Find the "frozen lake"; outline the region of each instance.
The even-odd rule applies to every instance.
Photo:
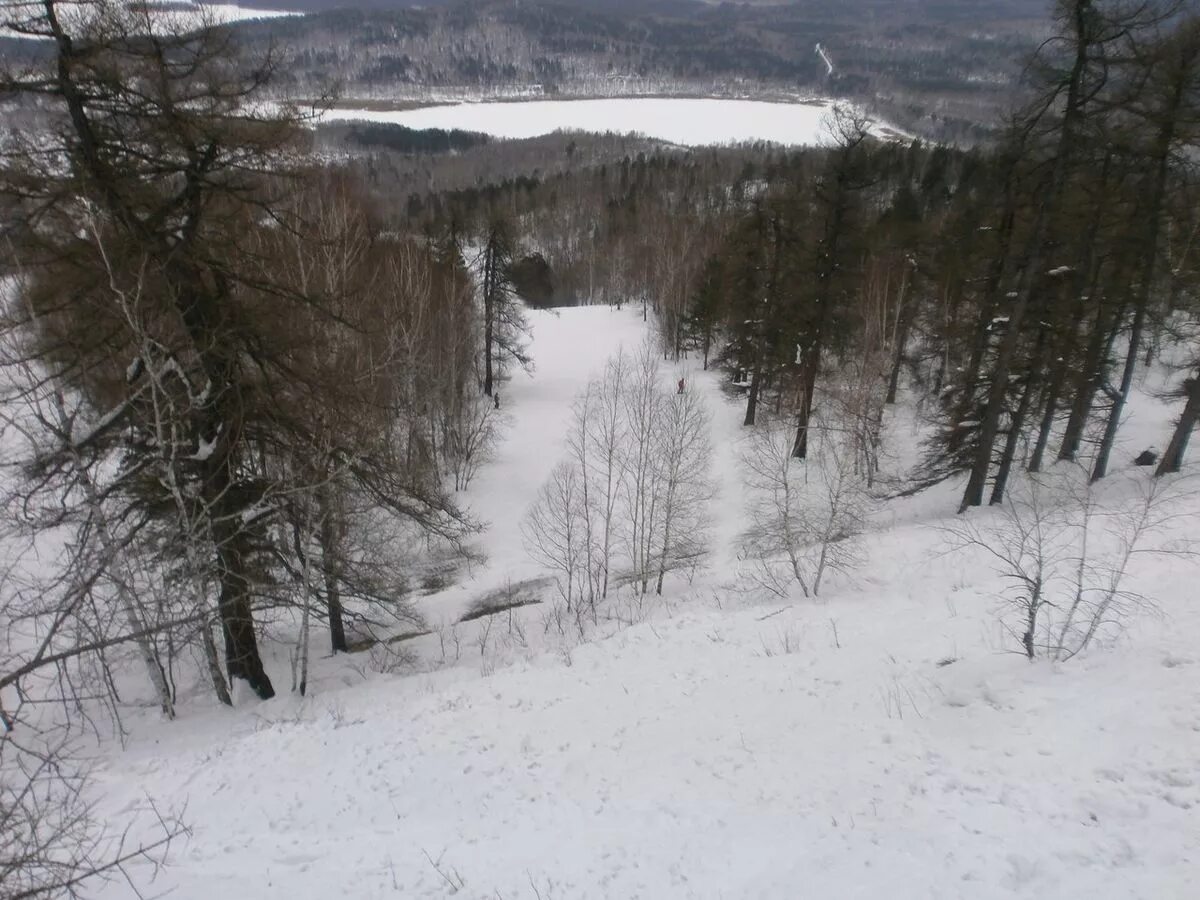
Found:
[[[158,6],[163,8],[156,12],[156,19],[166,27],[198,28],[204,25],[229,23],[246,20],[299,16],[306,15],[302,12],[268,9],[258,9],[236,3],[200,3],[187,0],[145,0],[145,4],[152,8]],[[66,6],[60,14],[70,27],[82,26],[88,13],[87,6]],[[23,38],[29,37],[0,25],[0,37]],[[30,9],[23,12],[23,17],[34,17],[38,14],[32,4]],[[15,17],[22,12],[19,6],[5,11],[10,16]],[[13,6],[10,2],[4,6]],[[30,38],[40,40],[44,38]]]
[[[393,123],[416,129],[462,129],[504,138],[529,138],[561,130],[597,132],[636,133],[682,145],[697,146],[761,140],[790,145],[813,145],[828,141],[826,122],[831,115],[830,102],[785,103],[728,99],[645,98],[614,98],[585,100],[468,102],[397,111],[342,109],[328,111],[325,120],[366,120]]]

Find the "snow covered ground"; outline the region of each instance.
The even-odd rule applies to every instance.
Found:
[[[303,16],[304,12],[257,8],[249,4],[231,3],[196,3],[196,7],[201,7],[218,21],[227,22],[296,16]],[[167,0],[172,3],[176,0]]]
[[[165,23],[173,25],[181,22],[189,28],[207,24],[303,15],[305,13],[271,9],[262,9],[237,3],[200,3],[187,0],[149,0],[148,7],[162,6],[159,16]],[[34,18],[40,14],[39,5],[31,0],[18,0],[3,4],[6,8],[0,11],[0,21],[10,16],[19,19],[23,14]],[[12,29],[0,26],[0,37],[25,37]],[[77,15],[87,15],[85,10]]]
[[[555,635],[540,606],[453,627],[470,598],[537,573],[522,549],[517,522],[560,453],[571,398],[617,346],[641,340],[640,310],[600,307],[533,314],[535,375],[518,374],[500,390],[509,419],[506,443],[470,489],[471,507],[492,525],[482,540],[491,558],[463,585],[421,601],[437,632],[410,644],[417,659],[396,675],[371,675],[361,655],[319,660],[310,695],[204,711],[192,707],[176,723],[139,722],[126,750],[106,746],[97,766],[102,808],[115,818],[154,799],[161,808],[183,808],[194,833],[152,887],[181,900],[231,896],[262,898],[620,898],[973,898],[1186,898],[1200,896],[1200,625],[1188,562],[1150,559],[1137,569],[1137,587],[1158,603],[1159,613],[1136,619],[1121,638],[1065,665],[1031,664],[1013,653],[994,616],[999,581],[980,556],[951,554],[938,524],[952,518],[955,485],[887,504],[876,517],[862,567],[819,600],[763,603],[734,590],[738,563],[730,545],[743,517],[737,450],[741,408],[719,393],[717,376],[684,364],[689,389],[704,391],[713,410],[720,480],[718,550],[712,569],[690,585],[680,579],[659,603],[614,600],[609,618],[583,637]],[[1119,455],[1124,476],[1130,449],[1164,441],[1169,409],[1143,396],[1125,430],[1131,442]],[[286,651],[275,646],[271,674],[286,686]],[[889,425],[900,444],[913,435],[900,414]]]
[[[829,102],[786,103],[733,99],[662,98],[615,98],[588,100],[460,103],[397,111],[379,111],[363,109],[333,109],[325,115],[326,120],[364,120],[394,123],[415,129],[462,129],[504,138],[528,138],[559,131],[635,133],[686,146],[715,145],[762,140],[789,145],[818,145],[829,141],[826,123],[830,114]]]

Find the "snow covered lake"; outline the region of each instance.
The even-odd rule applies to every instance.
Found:
[[[250,7],[237,3],[202,3],[185,0],[149,0],[147,5],[156,12],[156,17],[166,25],[172,26],[181,24],[186,27],[198,27],[211,24],[225,24],[241,21],[303,16],[305,12]],[[31,38],[4,25],[0,25],[0,38],[26,38],[41,40],[45,38]],[[73,23],[79,23],[87,8],[67,8],[66,21]],[[0,21],[6,16],[19,20],[23,14],[19,6],[4,4],[10,8],[0,12]]]
[[[595,132],[636,133],[682,145],[697,146],[752,141],[767,141],[790,145],[817,145],[829,140],[826,124],[831,115],[831,101],[788,103],[748,100],[685,98],[612,98],[583,100],[467,102],[405,110],[335,109],[325,114],[325,121],[367,120],[399,124],[414,129],[457,129],[482,133],[501,138],[530,138],[561,130]]]

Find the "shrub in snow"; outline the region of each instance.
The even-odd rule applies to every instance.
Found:
[[[1006,586],[1000,595],[999,617],[1005,629],[1027,658],[1044,657],[1058,661],[1071,659],[1100,637],[1114,637],[1134,615],[1152,605],[1150,599],[1129,587],[1131,565],[1136,557],[1147,553],[1191,555],[1185,546],[1146,548],[1147,539],[1163,531],[1178,516],[1174,511],[1184,485],[1137,477],[1111,487],[1102,497],[1083,467],[1071,467],[1043,475],[1033,474],[1017,484],[987,518],[960,518],[945,528],[954,549],[975,552],[990,559]]]
[[[776,419],[757,426],[748,438],[742,457],[747,473],[750,525],[742,537],[742,554],[752,562],[751,580],[770,591],[783,597],[797,584],[804,596],[818,596],[824,579],[830,571],[845,571],[856,565],[859,553],[855,538],[861,533],[868,505],[867,476],[854,449],[855,433],[815,415],[810,426],[810,449],[807,460],[796,459],[791,425]]]

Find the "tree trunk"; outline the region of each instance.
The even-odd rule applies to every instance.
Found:
[[[1096,393],[1103,376],[1104,362],[1107,358],[1116,335],[1116,329],[1109,326],[1120,321],[1123,316],[1123,309],[1118,309],[1113,320],[1106,318],[1103,304],[1098,311],[1078,377],[1070,410],[1058,456],[1059,461],[1075,461],[1079,452]]]
[[[495,250],[493,241],[490,237],[485,252],[483,296],[484,301],[485,359],[484,394],[490,398],[493,394],[494,375],[493,364],[495,313]]]
[[[1034,392],[1032,377],[1026,381],[1017,409],[1011,416],[1009,427],[989,502],[990,505],[997,505],[1002,502],[1022,431],[1022,427],[1031,405]]]
[[[1155,474],[1158,477],[1180,471],[1189,441],[1200,414],[1200,372],[1185,381],[1185,387],[1187,399],[1184,409],[1173,433],[1169,444],[1160,462]]]
[[[978,317],[974,337],[962,380],[961,395],[952,414],[951,427],[946,449],[949,455],[955,455],[965,441],[968,432],[963,423],[976,415],[975,398],[984,358],[991,342],[991,327],[999,304],[1001,287],[1006,283],[1012,259],[1012,245],[1015,228],[1017,187],[1014,172],[1009,170],[1006,184],[1004,206],[999,232],[999,243],[995,259],[989,271],[984,293],[985,300]],[[961,288],[957,288],[953,307],[957,308],[962,301]],[[945,359],[943,365],[949,365]]]
[[[1153,287],[1161,228],[1162,209],[1165,197],[1171,149],[1174,141],[1178,113],[1183,100],[1186,80],[1182,77],[1177,80],[1154,144],[1154,154],[1151,158],[1155,164],[1149,193],[1147,234],[1143,251],[1144,267],[1137,295],[1134,320],[1120,388],[1109,415],[1092,474],[1093,483],[1105,476],[1121,417],[1131,388]]]
[[[329,486],[325,485],[317,493],[320,518],[319,536],[322,553],[322,570],[332,652],[348,652],[345,631],[343,609],[340,594],[340,529]]]
[[[227,467],[221,465],[216,477],[208,481],[206,499],[216,547],[217,575],[219,584],[218,611],[224,633],[227,671],[230,679],[243,678],[260,699],[269,699],[276,694],[261,660],[254,627],[249,569],[250,537],[242,522],[240,509],[232,508],[229,499],[233,488]]]
[[[311,612],[309,598],[306,591],[305,601],[302,610],[302,617],[300,633],[298,640],[297,652],[299,657],[299,673],[297,689],[301,697],[306,696],[309,661],[309,647]]]
[[[1048,328],[1044,323],[1040,326],[1030,362],[1030,367],[1017,408],[1010,418],[1010,427],[1006,438],[989,503],[994,506],[1002,502],[1026,418],[1032,405],[1035,394],[1035,382],[1038,376],[1045,368],[1048,339]],[[1036,313],[1045,314],[1044,304],[1041,304]]]
[[[1006,403],[1009,370],[1016,352],[1020,327],[1027,303],[1019,300],[1009,319],[1008,330],[1001,344],[988,393],[987,402],[981,419],[980,436],[969,478],[958,512],[964,512],[968,507],[981,505],[984,491],[992,460],[994,444],[999,430],[1000,419]]]
[[[673,514],[674,516],[675,487],[673,483],[668,490],[668,495],[666,499],[664,515],[664,530],[662,550],[661,549],[656,585],[656,595],[662,595],[671,537]]]
[[[746,411],[743,424],[745,426],[752,426],[755,424],[761,381],[761,372],[757,365],[756,365],[753,371],[748,396]]]
[[[1098,450],[1097,455],[1090,481],[1095,482],[1105,477],[1126,401],[1130,392],[1137,362],[1148,302],[1148,297],[1143,297],[1135,313],[1130,335],[1130,341],[1123,369],[1121,383],[1113,401]]]
[[[201,635],[208,671],[218,700],[224,705],[233,706],[227,683],[221,669],[217,648],[212,636],[211,623],[206,620],[201,623]]]
[[[908,274],[908,268],[906,264],[900,288],[900,304],[895,339],[895,352],[888,383],[885,403],[889,405],[895,404],[898,390],[898,384],[905,356],[905,351],[913,317],[911,308],[913,304],[905,302],[905,290]]]
[[[1045,452],[1056,417],[1070,364],[1076,353],[1078,341],[1078,323],[1086,321],[1088,299],[1100,294],[1099,278],[1103,267],[1096,262],[1097,241],[1103,214],[1107,209],[1107,193],[1104,188],[1108,185],[1113,153],[1111,149],[1106,155],[1098,180],[1102,188],[1098,204],[1092,213],[1083,246],[1086,262],[1077,269],[1065,284],[1073,299],[1065,317],[1057,315],[1046,357],[1055,357],[1051,377],[1043,398],[1043,408],[1036,441],[1027,469],[1031,474],[1041,471]],[[1102,317],[1102,309],[1097,309],[1097,328]]]
[[[797,428],[791,453],[795,459],[807,459],[808,436],[815,391],[814,391],[818,361],[813,353],[813,360],[806,359],[804,369],[801,407],[797,416]]]
[[[1029,472],[1036,473],[1041,471],[1044,455],[1058,410],[1058,403],[1064,382],[1067,365],[1065,359],[1056,366],[1046,393],[1038,434],[1028,467]]]

